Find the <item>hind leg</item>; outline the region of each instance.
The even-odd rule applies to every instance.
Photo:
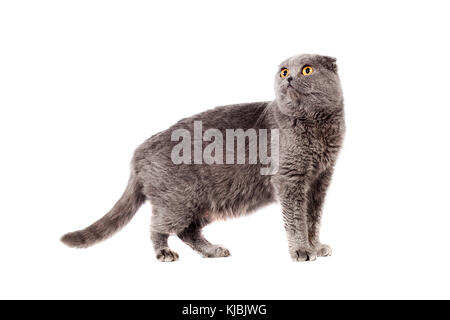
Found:
[[[230,256],[229,250],[219,245],[215,245],[206,240],[202,234],[201,229],[201,225],[191,223],[189,227],[185,229],[180,233],[177,234],[179,238],[193,249],[204,257],[212,258],[219,257],[225,257]]]
[[[179,257],[177,253],[171,250],[168,246],[168,238],[170,234],[170,230],[165,226],[164,220],[161,215],[161,211],[156,208],[152,209],[151,236],[151,240],[155,251],[156,257],[159,261],[166,262],[170,262],[178,260]]]
[[[163,207],[154,205],[152,209],[151,230],[151,238],[156,255],[156,257],[159,261],[166,262],[178,261],[179,257],[177,253],[169,248],[168,243],[168,239],[170,234],[176,233],[176,229],[181,230],[185,228],[188,223],[184,225],[178,226],[176,222],[181,223],[181,219],[177,219],[177,215],[170,214],[170,211]]]
[[[169,235],[156,232],[157,231],[152,231],[151,234],[151,238],[156,255],[156,257],[159,261],[166,262],[170,262],[178,260],[179,257],[177,253],[172,250],[168,247],[168,239]]]

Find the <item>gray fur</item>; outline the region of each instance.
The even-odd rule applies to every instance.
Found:
[[[167,238],[175,233],[179,238],[204,257],[227,257],[231,253],[222,246],[211,244],[202,235],[202,228],[214,220],[240,216],[277,200],[281,204],[291,257],[297,261],[315,260],[317,256],[331,255],[331,247],[320,243],[319,234],[322,206],[345,130],[342,92],[334,58],[315,55],[299,55],[284,61],[275,76],[275,86],[276,100],[269,102],[250,103],[219,107],[182,120],[168,129],[153,136],[136,149],[132,162],[132,171],[129,184],[123,196],[109,213],[86,229],[64,235],[62,240],[65,244],[75,247],[86,247],[106,238],[119,229],[130,220],[145,199],[152,203],[151,237],[158,261],[175,261],[179,256],[168,247]],[[193,123],[197,120],[203,121],[203,130],[216,127],[225,135],[225,129],[280,129],[279,171],[274,175],[260,175],[261,164],[174,164],[171,159],[171,150],[177,143],[170,140],[173,130],[183,128],[193,132]],[[301,68],[306,65],[314,67],[314,73],[308,76],[301,75]],[[282,78],[278,72],[283,68],[290,69],[290,77]]]

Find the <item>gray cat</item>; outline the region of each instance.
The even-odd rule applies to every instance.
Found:
[[[137,148],[132,161],[130,178],[124,193],[112,209],[104,217],[85,229],[63,235],[62,242],[73,247],[88,247],[110,236],[129,222],[144,201],[149,200],[152,206],[151,238],[157,259],[161,261],[178,261],[178,254],[168,247],[168,235],[175,234],[184,242],[204,257],[225,257],[231,254],[224,246],[211,244],[202,234],[202,228],[214,220],[243,215],[276,200],[281,204],[291,258],[297,261],[313,261],[319,256],[330,256],[331,248],[319,241],[319,230],[324,198],[343,139],[345,129],[342,93],[335,58],[317,55],[300,55],[288,59],[282,63],[275,77],[275,89],[276,97],[275,101],[242,104],[219,107],[182,120],[167,130],[154,135]],[[231,164],[220,161],[213,163],[183,162],[174,164],[173,153],[177,143],[173,138],[173,132],[179,130],[193,134],[192,147],[207,147],[207,139],[195,137],[195,123],[201,121],[203,129],[214,128],[216,133],[226,135],[228,129],[237,128],[256,133],[261,142],[263,129],[271,130],[271,137],[275,137],[272,130],[278,130],[277,150],[270,153],[278,158],[278,167],[270,174],[261,174],[264,163],[249,163]],[[246,159],[250,158],[252,150],[250,144],[245,146]],[[222,150],[216,149],[215,154],[219,159]],[[183,149],[183,157],[191,155]]]

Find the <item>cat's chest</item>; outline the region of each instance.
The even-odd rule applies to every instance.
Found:
[[[324,125],[320,126],[305,126],[299,127],[288,133],[282,144],[282,152],[292,159],[297,159],[301,162],[309,162],[313,165],[323,167],[325,168],[334,164],[336,158],[342,143],[342,139],[343,133],[339,126],[333,125]]]

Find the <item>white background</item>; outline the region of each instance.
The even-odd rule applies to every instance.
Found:
[[[450,281],[449,142],[449,9],[445,1],[288,1],[15,1],[0,2],[0,298],[122,298],[183,299],[420,298],[450,298]],[[134,148],[149,136],[167,128],[179,119],[218,105],[273,99],[273,76],[282,60],[298,53],[319,53],[337,57],[346,103],[347,136],[326,201],[322,232],[323,241],[334,248],[333,256],[306,263],[291,263],[279,206],[273,204],[248,217],[213,224],[204,231],[212,242],[224,244],[232,253],[232,258],[203,259],[176,238],[170,238],[170,245],[181,255],[178,263],[160,263],[155,259],[149,238],[150,204],[145,204],[126,228],[105,242],[85,250],[70,249],[58,242],[61,234],[87,226],[109,210],[122,193],[128,178],[129,164]]]

